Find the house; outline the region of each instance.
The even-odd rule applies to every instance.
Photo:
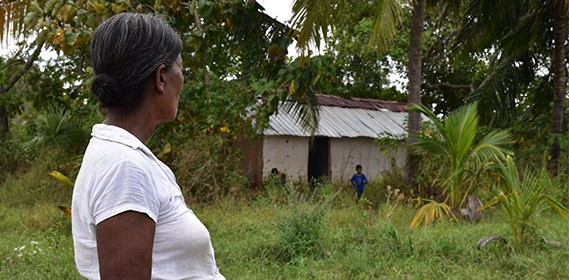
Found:
[[[391,168],[393,158],[399,167],[403,166],[406,155],[406,151],[403,140],[406,134],[406,129],[404,123],[407,117],[407,105],[403,103],[370,99],[354,98],[347,99],[336,96],[317,94],[320,117],[313,139],[309,130],[302,127],[293,114],[282,110],[270,117],[269,125],[260,139],[252,140],[241,143],[244,159],[241,165],[252,185],[256,185],[275,168],[285,173],[289,179],[295,180],[299,179],[304,180],[312,177],[317,178],[325,176],[331,181],[347,181],[352,175],[356,164],[362,164],[368,179],[372,180]],[[376,140],[380,134],[396,136],[400,139],[399,147],[385,154]]]

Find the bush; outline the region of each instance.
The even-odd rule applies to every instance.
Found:
[[[243,190],[247,184],[246,178],[241,172],[239,167],[241,159],[239,151],[232,141],[221,134],[203,134],[195,137],[187,142],[176,152],[172,161],[172,167],[177,177],[177,180],[186,198],[202,202],[215,202],[228,195],[236,197],[242,195]]]
[[[22,152],[20,143],[11,138],[7,137],[0,137],[0,185],[2,184],[9,174],[15,174],[19,171],[23,169],[28,165],[28,158],[26,153]]]

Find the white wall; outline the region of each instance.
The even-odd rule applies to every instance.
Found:
[[[355,171],[355,165],[360,164],[363,166],[363,171],[370,181],[377,178],[382,172],[391,169],[390,156],[383,153],[380,149],[379,144],[374,142],[374,139],[365,137],[360,137],[356,138],[331,138],[330,143],[331,180],[336,181],[348,181]],[[405,151],[401,149],[400,153],[395,151],[391,154],[395,155],[398,166],[402,167],[405,159]]]
[[[289,179],[294,180],[301,178],[306,178],[308,170],[309,139],[305,137],[285,136],[265,136],[263,143],[263,175],[265,176],[269,174],[272,168],[276,168],[280,171],[285,173]]]

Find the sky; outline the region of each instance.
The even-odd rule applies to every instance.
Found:
[[[289,23],[292,16],[292,6],[293,0],[257,0],[265,9],[265,13],[270,16],[285,24]],[[294,56],[292,57],[298,56],[298,52],[296,49],[296,44],[293,40],[293,42],[288,48],[288,52],[289,56]]]
[[[293,0],[258,0],[258,2],[266,9],[265,13],[281,22],[285,23],[285,21],[289,21],[292,15],[292,6]]]

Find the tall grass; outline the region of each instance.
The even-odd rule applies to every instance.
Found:
[[[518,251],[505,250],[500,247],[477,250],[476,243],[481,237],[492,234],[509,235],[509,227],[504,213],[490,208],[483,221],[477,224],[441,222],[432,227],[410,230],[408,226],[416,210],[408,203],[401,203],[386,220],[384,201],[386,190],[379,184],[366,189],[365,194],[378,200],[371,206],[365,203],[356,204],[353,190],[323,183],[314,188],[307,184],[295,185],[290,183],[286,188],[276,187],[250,199],[228,198],[220,200],[214,204],[190,204],[194,211],[209,229],[221,272],[229,279],[498,279],[569,279],[569,263],[564,261],[569,257],[569,250],[538,242],[529,245]],[[52,169],[49,162],[36,163],[28,171],[18,176],[10,176],[0,188],[0,279],[80,279],[74,265],[70,221],[56,206],[70,202],[71,189],[46,175]],[[569,246],[569,226],[547,210],[536,214],[540,226],[536,230],[536,236],[557,240]]]

